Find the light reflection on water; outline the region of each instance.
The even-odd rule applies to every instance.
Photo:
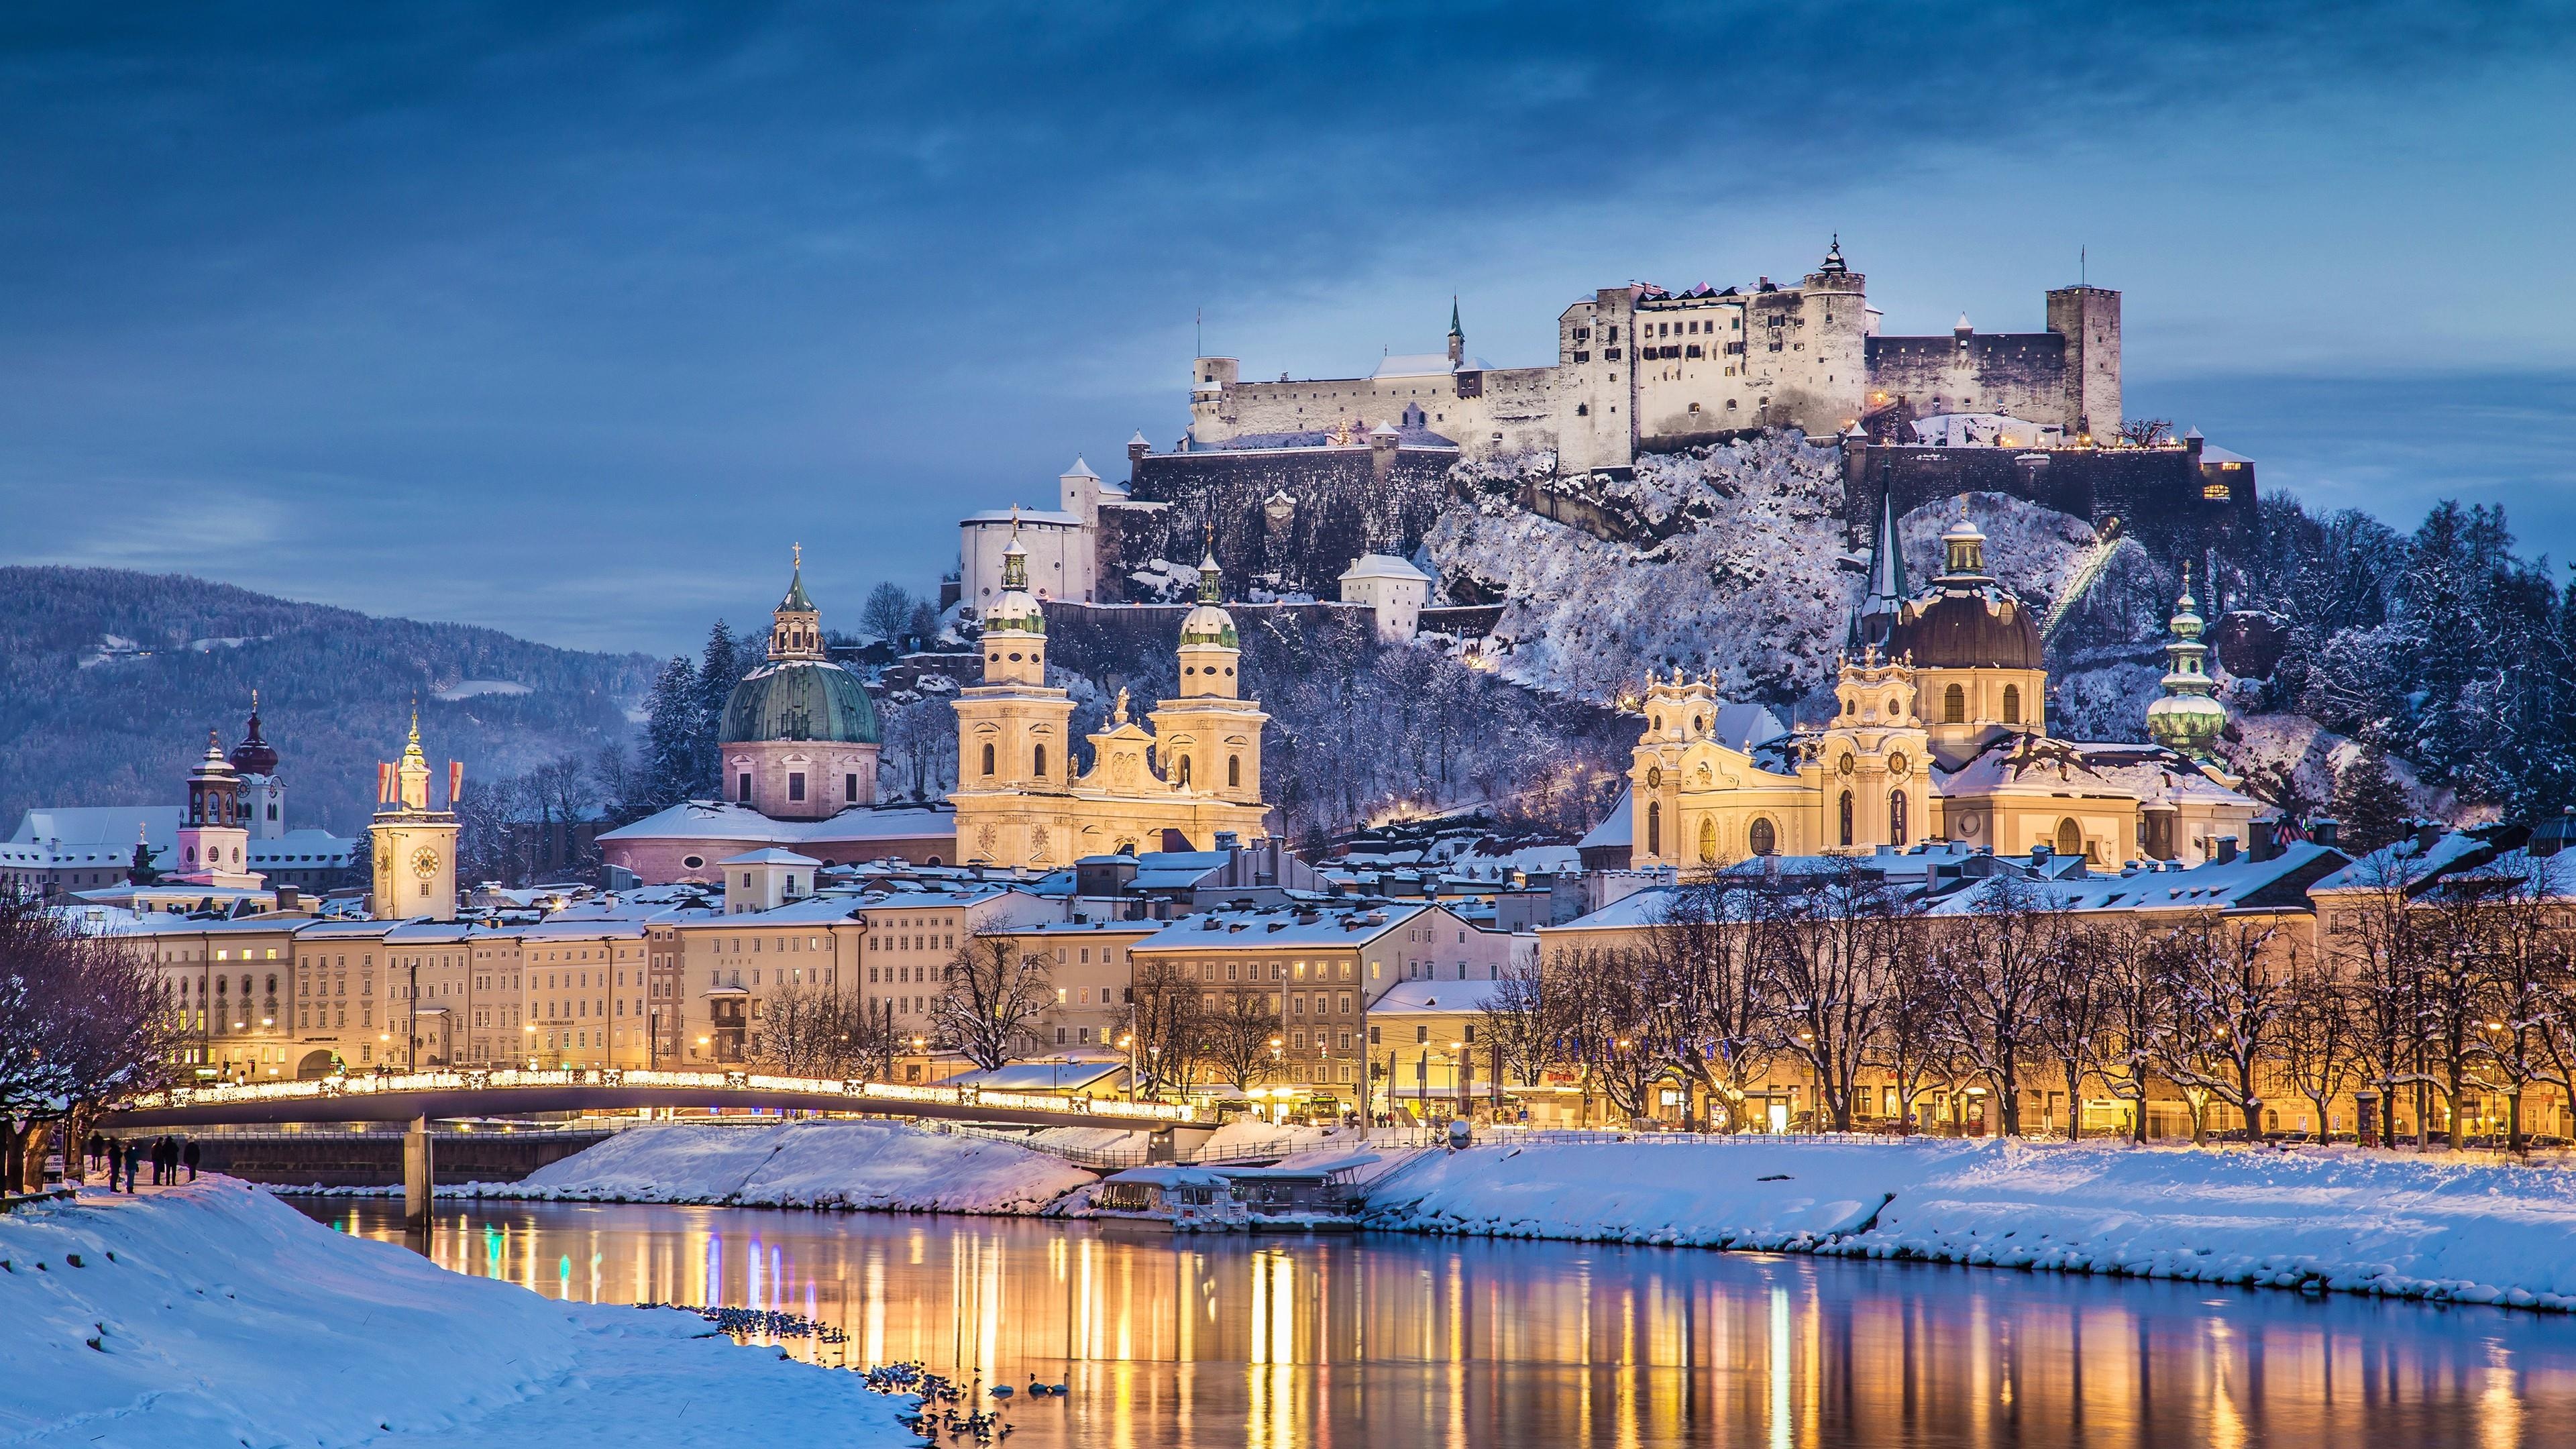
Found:
[[[1067,1382],[1072,1397],[1014,1406],[1014,1449],[1080,1446],[1258,1449],[1681,1444],[1803,1449],[1837,1445],[2244,1446],[2576,1444],[2576,1321],[2491,1310],[1971,1269],[1646,1248],[1393,1237],[1134,1237],[1018,1220],[556,1204],[450,1204],[429,1249],[441,1265],[571,1300],[704,1304],[784,1310],[843,1330],[844,1344],[789,1337],[779,1345],[797,1357],[854,1367],[910,1358],[987,1383]],[[305,1210],[352,1232],[400,1240],[398,1208],[307,1200]]]

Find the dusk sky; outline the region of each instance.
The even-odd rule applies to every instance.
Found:
[[[828,623],[847,625],[877,579],[927,591],[953,563],[962,511],[1051,497],[1076,452],[1116,479],[1132,430],[1167,448],[1184,428],[1193,321],[1251,377],[1363,373],[1383,351],[1436,351],[1456,293],[1472,350],[1506,366],[1551,361],[1557,312],[1598,285],[1795,278],[1837,233],[1892,332],[2039,329],[2042,290],[2078,276],[2125,292],[2127,405],[2258,459],[2264,486],[2411,527],[2435,498],[2505,503],[2527,551],[2576,558],[2576,247],[2576,13],[2567,5],[1802,5],[810,6],[737,3],[699,7],[541,5],[21,7],[0,20],[0,559],[183,572],[368,612],[483,623],[556,644],[669,652],[772,604],[797,540]]]

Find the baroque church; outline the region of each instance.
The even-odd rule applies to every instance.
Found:
[[[1133,718],[1123,689],[1104,729],[1089,735],[1090,765],[1077,762],[1069,735],[1074,703],[1066,690],[1045,685],[1046,620],[1030,589],[1026,548],[1014,537],[1002,552],[1001,590],[984,612],[982,682],[962,689],[957,700],[959,785],[955,793],[957,858],[968,864],[1044,868],[1067,865],[1085,856],[1170,849],[1214,849],[1266,835],[1260,771],[1263,710],[1240,694],[1238,632],[1223,604],[1219,572],[1212,554],[1201,565],[1197,605],[1184,617],[1178,638],[1179,694],[1158,704],[1143,725]]]
[[[2227,718],[2205,669],[2204,626],[2186,584],[2172,620],[2164,694],[2147,712],[2151,744],[2066,741],[2048,734],[2041,632],[2033,610],[1986,573],[1983,535],[1963,517],[1943,535],[1943,571],[1920,593],[1907,591],[1891,505],[1883,504],[1868,587],[1838,660],[1837,713],[1827,725],[1740,747],[1718,736],[1714,683],[1676,675],[1649,680],[1642,707],[1648,722],[1634,753],[1627,808],[1631,866],[1695,868],[1761,855],[1858,853],[1939,839],[2008,855],[2044,850],[2109,868],[2147,859],[2198,864],[2219,854],[2221,839],[2249,840],[2252,821],[2270,808],[2242,793],[2209,752]]]

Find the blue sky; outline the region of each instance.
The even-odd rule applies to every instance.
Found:
[[[2506,503],[2528,550],[2576,557],[2576,466],[2562,441],[2576,396],[2575,11],[2557,5],[2045,5],[585,6],[581,4],[23,7],[0,22],[0,559],[177,570],[362,610],[491,624],[562,645],[670,650],[772,603],[792,540],[830,619],[882,577],[925,590],[954,562],[956,516],[1016,498],[1041,502],[1076,451],[1111,475],[1134,428],[1166,446],[1182,429],[1194,319],[1251,374],[1348,374],[1386,350],[1433,350],[1456,292],[1474,350],[1502,364],[1546,361],[1561,306],[1597,285],[1797,275],[1836,231],[1893,331],[2036,329],[2043,288],[2089,275],[2125,292],[2127,402],[2259,459],[2265,486],[2411,523],[2439,496]]]

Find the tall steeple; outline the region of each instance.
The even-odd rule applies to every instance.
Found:
[[[1464,339],[1457,298],[1453,293],[1453,310],[1447,338],[1447,355],[1453,366],[1462,362],[1464,357]]]
[[[2203,763],[2213,760],[2213,745],[2229,720],[2225,706],[2213,697],[2216,685],[2206,672],[2207,647],[2201,640],[2205,625],[2190,589],[2190,564],[2183,565],[2182,589],[2169,622],[2168,671],[2161,682],[2164,695],[2149,706],[2146,723],[2152,738],[2176,752]]]
[[[985,658],[983,677],[986,684],[1044,685],[1045,616],[1042,607],[1028,591],[1027,551],[1018,534],[1018,510],[1014,506],[1012,535],[1003,552],[1002,588],[986,611],[983,635]]]
[[[1877,528],[1866,589],[1856,622],[1857,636],[1855,642],[1884,647],[1891,635],[1906,594],[1906,578],[1891,489],[1883,486],[1881,513]]]
[[[792,569],[790,585],[774,613],[774,627],[768,650],[770,660],[798,659],[817,660],[827,657],[819,620],[819,611],[803,586],[801,576],[801,544],[792,545]]]

